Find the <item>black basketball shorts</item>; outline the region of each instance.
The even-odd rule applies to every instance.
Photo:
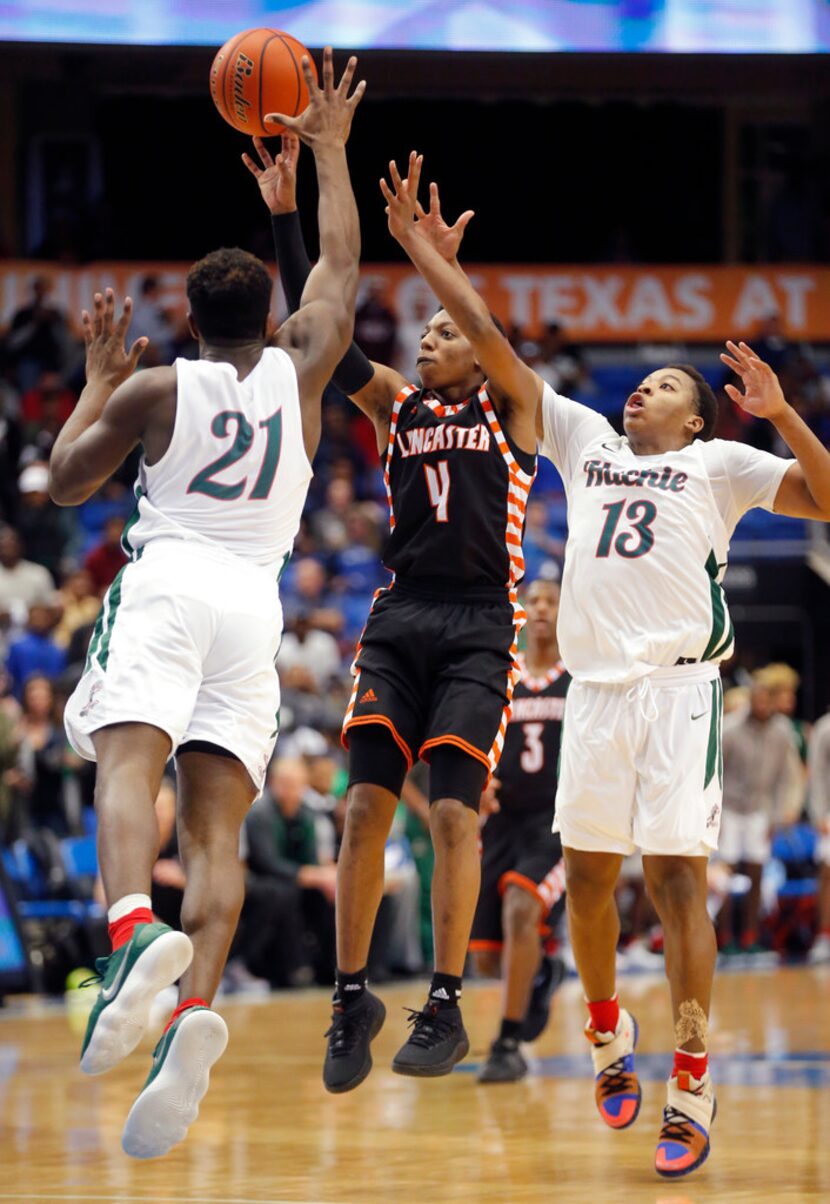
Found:
[[[540,909],[540,934],[546,936],[564,908],[565,877],[561,841],[551,830],[553,811],[536,812],[528,814],[500,811],[490,816],[482,829],[482,874],[480,894],[472,928],[470,947],[472,951],[500,950],[503,944],[502,913],[502,899],[508,886],[514,885],[526,891],[539,901]]]
[[[518,632],[524,617],[521,609],[510,600],[507,591],[484,590],[451,600],[398,582],[377,594],[358,646],[354,669],[354,686],[343,724],[343,745],[348,748],[349,732],[359,725],[380,724],[389,729],[409,768],[420,758],[429,762],[431,749],[443,744],[456,746],[484,764],[491,775],[501,754],[517,670],[515,662]]]

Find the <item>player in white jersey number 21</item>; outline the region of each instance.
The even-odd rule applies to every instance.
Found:
[[[348,96],[356,60],[350,60],[338,89],[334,87],[331,49],[325,50],[322,89],[303,62],[311,100],[300,119],[283,119],[313,149],[319,185],[320,260],[308,279],[299,311],[270,336],[271,278],[263,263],[243,250],[215,251],[191,268],[187,284],[191,329],[199,344],[199,360],[132,374],[147,339],[125,348],[131,305],[116,319],[114,293],[96,294],[93,315],[84,314],[88,380],[77,407],[55,443],[50,470],[50,494],[60,505],[80,504],[104,482],[138,443],[142,445],[136,512],[123,541],[131,558],[108,592],[94,632],[83,677],[66,708],[66,730],[75,749],[98,764],[95,795],[99,850],[113,952],[95,965],[103,982],[82,1045],[81,1070],[95,1075],[110,1069],[139,1043],[154,995],[180,978],[179,1002],[154,1053],[150,1074],[127,1119],[121,1143],[128,1155],[158,1157],[185,1136],[207,1088],[210,1068],[228,1043],[225,1022],[211,1008],[244,897],[244,875],[237,855],[241,822],[261,787],[277,733],[280,689],[274,664],[282,627],[278,580],[298,528],[321,430],[321,393],[351,339],[358,274],[359,228],[344,147],[363,84]],[[151,921],[151,877],[159,841],[154,802],[169,755],[177,755],[179,841],[186,876],[181,933]]]
[[[385,192],[394,234],[468,340],[490,382],[507,397],[536,397],[541,451],[557,465],[567,490],[569,526],[558,628],[561,656],[573,679],[566,705],[555,821],[564,843],[571,942],[591,1015],[586,1028],[594,1059],[596,1101],[602,1117],[611,1128],[627,1128],[639,1113],[641,1091],[634,1067],[637,1024],[618,1002],[615,990],[615,952],[620,928],[613,894],[623,856],[640,848],[649,892],[662,922],[675,1026],[675,1055],[655,1164],[660,1175],[677,1178],[693,1170],[707,1158],[714,1100],[707,1056],[707,1024],[716,953],[714,932],[706,910],[707,855],[717,846],[721,793],[721,691],[718,662],[731,652],[734,636],[721,583],[732,530],[743,513],[755,505],[796,517],[830,521],[830,455],[786,401],[774,373],[744,344],[728,343],[723,360],[743,382],[744,391],[728,385],[730,398],[750,414],[771,421],[796,458],[785,460],[730,441],[709,440],[716,420],[717,401],[703,377],[690,365],[672,365],[650,374],[624,405],[624,437],[592,410],[557,395],[513,352],[455,258],[469,211],[450,229],[442,220],[434,185],[429,213],[417,205],[419,161],[413,152],[407,180]]]

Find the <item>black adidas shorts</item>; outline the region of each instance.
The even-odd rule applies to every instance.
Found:
[[[490,815],[482,830],[482,876],[480,894],[472,928],[470,950],[500,950],[503,943],[502,916],[502,898],[508,886],[514,884],[532,895],[540,902],[540,932],[545,936],[564,908],[564,866],[560,836],[551,832],[553,810],[526,814],[503,811]]]
[[[398,582],[376,596],[357,649],[353,692],[343,724],[343,745],[348,748],[348,733],[361,724],[381,724],[390,731],[410,768],[420,757],[428,762],[431,749],[441,744],[455,745],[483,763],[491,774],[497,763],[503,744],[512,689],[518,627],[514,608],[505,591],[484,590],[453,600]]]

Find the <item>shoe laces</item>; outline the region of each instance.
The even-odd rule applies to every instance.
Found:
[[[370,1008],[362,1008],[355,1014],[343,1009],[335,1008],[332,1014],[332,1022],[325,1034],[326,1039],[330,1038],[329,1051],[332,1057],[341,1057],[350,1055],[361,1038],[370,1014]]]
[[[102,957],[95,960],[95,968],[94,973],[79,984],[79,990],[91,986],[100,984],[104,982],[109,960],[109,957]]]
[[[602,1073],[602,1080],[599,1085],[604,1098],[630,1089],[631,1085],[630,1078],[630,1071],[625,1068],[625,1058],[621,1058],[610,1064]]]
[[[408,1039],[408,1043],[427,1049],[431,1048],[449,1036],[455,1026],[455,1021],[442,1015],[442,1009],[428,1003],[423,1010],[419,1010],[407,1008],[403,1009],[409,1013],[407,1023],[413,1027]]]
[[[675,1141],[690,1144],[693,1138],[694,1130],[692,1122],[686,1115],[674,1107],[667,1105],[664,1110],[664,1123],[660,1136],[660,1141]]]

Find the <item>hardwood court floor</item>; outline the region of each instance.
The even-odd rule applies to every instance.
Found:
[[[78,1041],[61,1010],[0,1018],[0,1201],[126,1201],[150,1204],[241,1204],[275,1202],[419,1204],[448,1201],[697,1204],[704,1201],[830,1201],[830,970],[789,969],[772,972],[723,974],[716,988],[713,1040],[719,1107],[709,1162],[688,1180],[664,1182],[651,1169],[671,1045],[665,986],[653,975],[624,978],[620,995],[640,1021],[644,1105],[636,1127],[622,1134],[606,1130],[594,1112],[579,987],[570,979],[558,994],[553,1022],[535,1047],[536,1071],[519,1085],[478,1086],[473,1069],[493,1034],[498,1005],[495,987],[472,985],[465,990],[465,1014],[473,1048],[465,1070],[432,1082],[392,1075],[388,1065],[405,1033],[404,1005],[421,1003],[422,984],[381,990],[389,1011],[386,1026],[375,1044],[375,1070],[358,1091],[336,1098],[325,1093],[319,1080],[329,1002],[325,992],[280,995],[263,1001],[222,1004],[232,1037],[188,1140],[164,1159],[138,1164],[122,1154],[119,1141],[122,1122],[148,1070],[149,1048],[141,1049],[109,1075],[91,1080],[78,1072]]]

